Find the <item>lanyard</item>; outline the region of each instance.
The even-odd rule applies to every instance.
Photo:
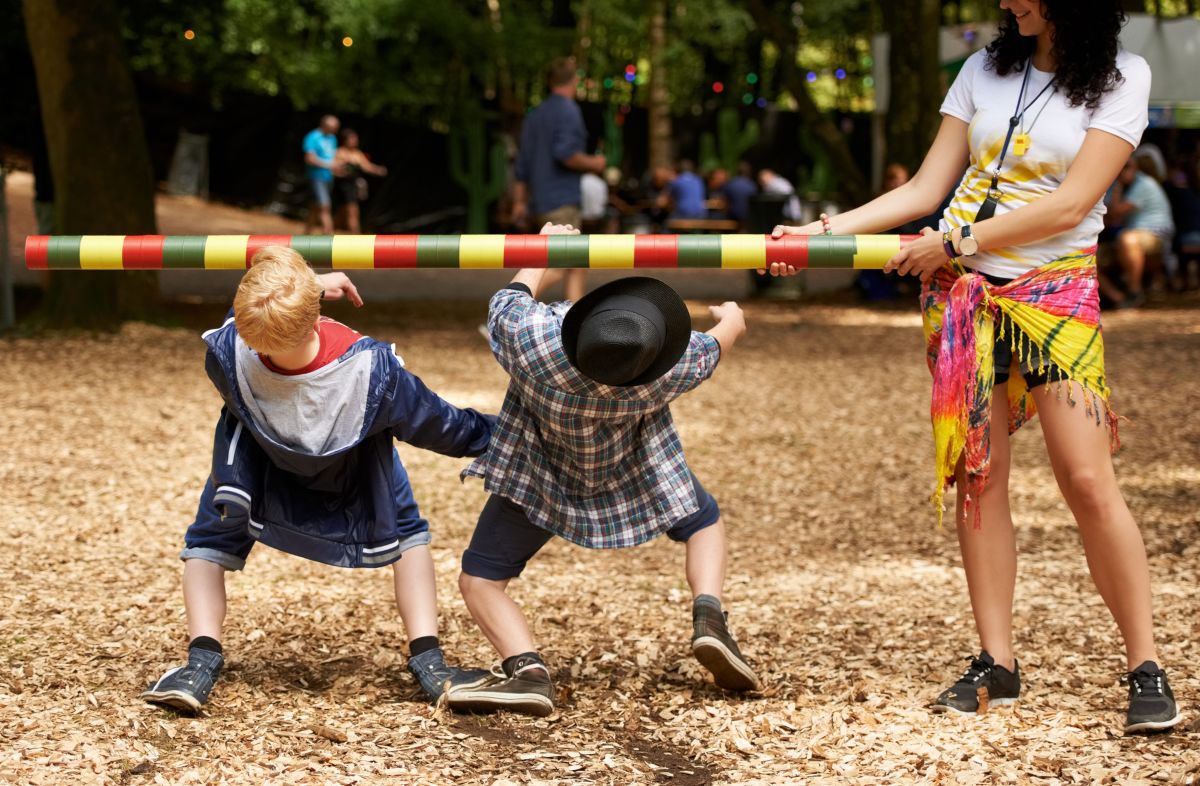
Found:
[[[992,176],[986,199],[980,208],[975,220],[978,222],[992,217],[1001,195],[998,188],[1000,171],[1002,167],[1012,138],[1017,125],[1022,123],[1024,114],[1056,81],[1056,77],[1052,78],[1028,103],[1023,103],[1032,70],[1031,61],[1027,60],[1025,66],[1025,72],[1013,116],[1009,118],[1008,128],[1001,152]]]

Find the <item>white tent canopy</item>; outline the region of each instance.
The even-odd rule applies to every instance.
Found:
[[[1128,50],[1142,56],[1150,65],[1153,77],[1150,104],[1154,107],[1177,107],[1195,103],[1200,111],[1200,20],[1190,17],[1166,19],[1144,14],[1132,14],[1121,35],[1121,43]],[[939,55],[943,64],[962,59],[971,52],[985,45],[996,35],[995,24],[963,26],[943,27],[940,32]],[[874,36],[872,47],[877,113],[886,113],[890,91],[888,64],[890,42],[887,33]]]

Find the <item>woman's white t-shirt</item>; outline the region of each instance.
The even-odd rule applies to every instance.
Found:
[[[1115,62],[1124,79],[1102,97],[1094,110],[1082,105],[1072,107],[1057,85],[1047,90],[1025,111],[1023,126],[1032,144],[1019,156],[1011,143],[1000,174],[999,187],[1002,194],[995,215],[1017,209],[1053,192],[1062,183],[1090,128],[1098,129],[1121,138],[1136,148],[1148,123],[1148,104],[1151,81],[1149,65],[1140,56],[1121,50]],[[979,50],[967,60],[941,106],[941,113],[967,122],[970,156],[967,170],[940,222],[942,232],[973,222],[986,195],[1020,92],[1024,71],[1001,77],[987,65],[987,51]],[[1105,207],[1101,198],[1078,226],[1061,234],[1022,246],[984,251],[961,261],[980,272],[1011,279],[1055,259],[1094,245],[1103,226]],[[1028,66],[1032,69],[1023,101],[1027,105],[1052,79],[1054,75]]]

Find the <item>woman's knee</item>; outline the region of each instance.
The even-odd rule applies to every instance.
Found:
[[[1110,508],[1119,496],[1113,478],[1093,468],[1088,467],[1068,470],[1060,480],[1060,486],[1068,504],[1076,514],[1092,515],[1102,513]]]

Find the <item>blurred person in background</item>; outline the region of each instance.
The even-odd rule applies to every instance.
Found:
[[[311,234],[313,228],[319,224],[322,234],[329,235],[333,233],[332,202],[332,193],[337,145],[337,135],[340,125],[338,118],[332,115],[325,115],[321,119],[318,127],[305,136],[302,147],[306,166],[306,178],[309,189],[310,209],[305,221],[305,234]]]
[[[381,177],[387,174],[386,167],[374,164],[359,147],[359,138],[357,132],[348,128],[342,131],[340,137],[341,143],[335,154],[333,204],[337,207],[342,226],[351,234],[361,234],[360,204],[368,198],[369,190],[366,175]]]

